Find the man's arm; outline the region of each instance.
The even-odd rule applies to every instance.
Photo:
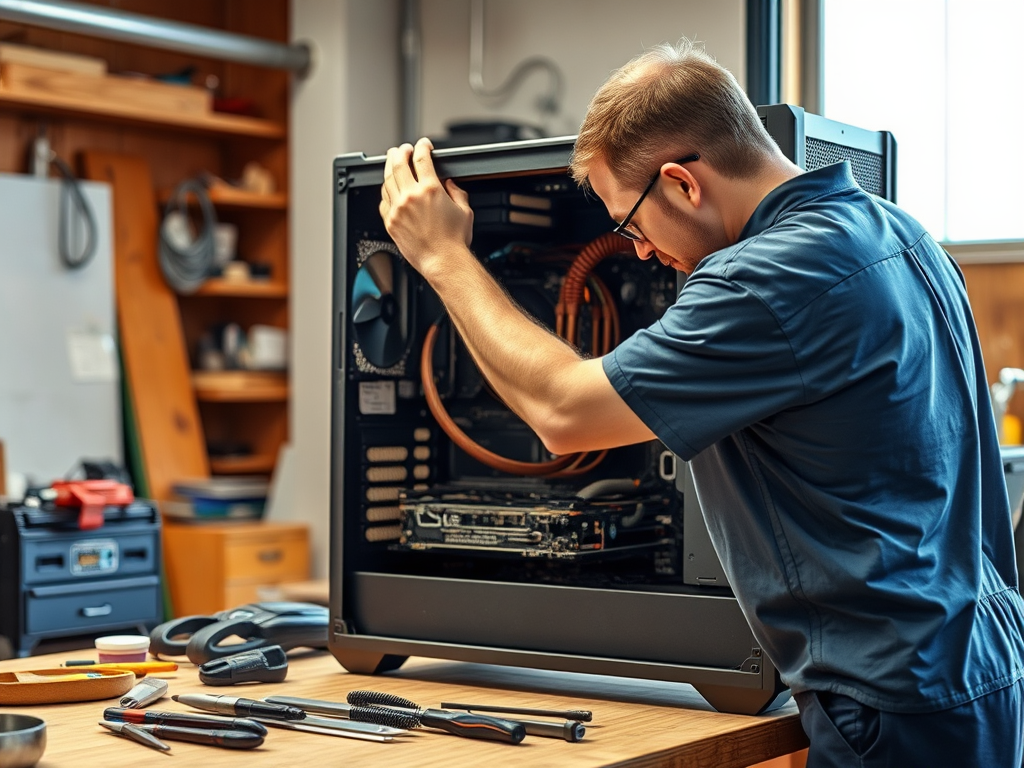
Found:
[[[430,142],[422,138],[413,149],[409,144],[388,151],[380,211],[387,230],[406,259],[436,290],[482,373],[505,403],[535,431],[550,451],[561,454],[619,446],[652,439],[654,435],[621,398],[606,377],[600,359],[585,360],[565,342],[523,313],[469,250],[473,218],[466,193],[450,180],[442,185],[432,164]]]

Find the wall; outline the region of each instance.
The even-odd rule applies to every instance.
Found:
[[[292,444],[281,471],[289,478],[279,502],[288,518],[310,522],[312,530],[314,576],[326,577],[328,560],[330,357],[331,331],[331,161],[336,154],[351,151],[380,154],[399,140],[399,57],[400,0],[367,3],[356,0],[292,0],[292,34],[294,40],[312,40],[316,47],[316,66],[310,78],[296,82],[291,112],[292,190]],[[565,113],[548,127],[553,134],[575,133],[591,96],[611,71],[648,46],[687,35],[704,42],[709,52],[744,81],[744,3],[740,0],[639,0],[626,4],[604,0],[486,0],[484,84],[495,88],[524,57],[542,54],[555,60],[565,74]],[[500,110],[487,110],[477,101],[468,84],[470,0],[421,0],[422,56],[422,134],[437,135],[451,119],[504,117],[530,123],[539,122],[533,103],[546,86],[539,73],[527,79],[520,94]]]
[[[488,90],[500,86],[520,61],[530,56],[544,56],[554,61],[564,73],[565,105],[562,116],[544,125],[549,135],[576,134],[591,96],[613,70],[650,46],[685,36],[704,42],[709,52],[743,83],[745,79],[745,3],[740,0],[636,0],[627,4],[614,0],[484,0],[483,83]],[[518,94],[504,108],[486,109],[469,88],[470,0],[422,0],[423,68],[422,130],[426,135],[439,135],[450,120],[468,118],[511,118],[533,124],[545,123],[534,103],[547,89],[546,73],[535,72],[525,80]]]
[[[1002,367],[1024,368],[1024,241],[949,245],[947,249],[955,258],[963,271],[982,347],[987,379],[990,384],[998,379]],[[1024,421],[1024,395],[1019,391],[1010,399],[1008,411]]]
[[[291,215],[292,292],[291,297],[291,446],[282,458],[279,473],[284,487],[276,489],[271,514],[309,523],[311,530],[313,575],[326,577],[329,547],[329,451],[332,237],[332,163],[335,156],[356,147],[393,142],[398,130],[398,1],[385,0],[369,3],[358,0],[292,0],[292,36],[314,45],[314,66],[309,78],[294,78],[290,133],[292,142]]]

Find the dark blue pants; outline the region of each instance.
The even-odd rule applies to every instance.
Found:
[[[922,714],[904,714],[879,711],[840,694],[808,691],[796,695],[802,726],[810,741],[806,768],[1020,768],[1024,762],[1024,680],[952,709]]]

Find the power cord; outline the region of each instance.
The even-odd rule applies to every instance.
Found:
[[[30,163],[32,173],[39,178],[45,178],[50,167],[55,167],[61,178],[61,194],[58,231],[58,251],[61,261],[68,270],[83,269],[94,257],[97,247],[97,225],[94,213],[82,191],[80,183],[67,163],[57,156],[50,146],[45,129],[41,128],[38,135],[31,148]],[[73,215],[76,210],[83,223],[85,232],[85,245],[78,253],[72,253],[72,231],[74,223]]]

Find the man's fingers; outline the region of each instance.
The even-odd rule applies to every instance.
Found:
[[[444,183],[445,188],[449,196],[455,202],[462,208],[469,208],[469,198],[467,192],[457,185],[453,179],[447,179]]]
[[[424,137],[418,140],[412,154],[412,160],[415,170],[416,176],[421,183],[438,182],[436,171],[431,156],[433,146],[430,140]]]
[[[393,183],[395,190],[399,191],[412,185],[416,180],[410,164],[413,148],[408,144],[404,144],[398,147],[394,147],[388,150],[385,168],[385,185]]]

